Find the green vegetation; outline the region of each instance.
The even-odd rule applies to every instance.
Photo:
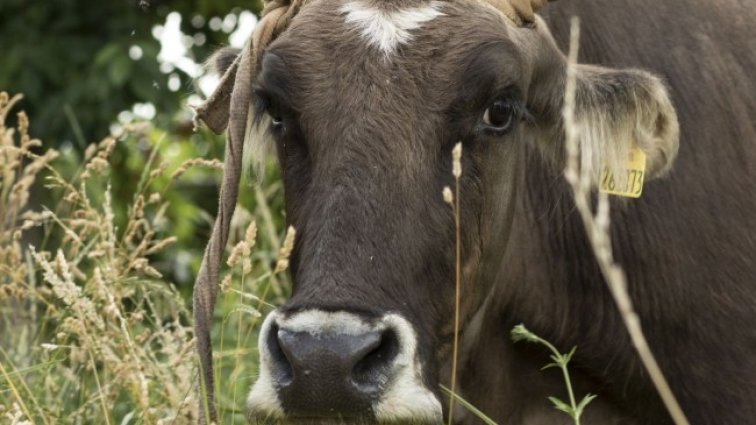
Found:
[[[160,57],[159,33],[179,16],[185,58],[196,66],[240,29],[244,13],[260,11],[259,0],[118,0],[114,2],[38,1],[11,0],[0,2],[0,91],[25,94],[24,100],[3,96],[0,127],[0,423],[68,424],[192,424],[197,400],[196,366],[191,321],[191,289],[216,211],[224,139],[205,130],[193,131],[188,101],[201,92],[196,75]],[[256,334],[260,318],[289,295],[288,277],[275,270],[284,235],[283,198],[276,165],[268,160],[261,176],[242,183],[239,206],[232,225],[228,254],[236,247],[235,267],[229,267],[217,307],[213,337],[216,357],[217,399],[222,424],[244,423],[244,398],[256,375]],[[136,105],[151,109],[145,118]],[[20,108],[30,112],[18,118]],[[254,238],[249,223],[256,223]]]
[[[200,175],[216,175],[219,161],[196,158],[177,163],[163,159],[163,146],[176,142],[172,137],[147,125],[134,125],[85,149],[81,166],[73,167],[60,152],[50,149],[34,153],[43,144],[30,136],[29,119],[19,113],[17,129],[5,127],[7,113],[21,99],[0,94],[0,218],[0,364],[0,417],[12,423],[79,423],[144,424],[192,423],[196,401],[197,385],[187,290],[182,293],[162,271],[168,253],[176,253],[183,237],[201,238],[184,215],[171,216],[171,203],[187,202],[181,195],[185,183]],[[229,264],[216,313],[214,336],[217,357],[219,406],[223,423],[243,423],[244,397],[256,374],[256,332],[259,318],[287,296],[289,286],[276,260],[281,241],[281,185],[274,181],[265,187],[247,185],[250,209],[239,208],[233,224]],[[147,145],[147,154],[126,158],[141,165],[142,172],[134,186],[122,210],[115,209],[116,177],[109,163],[118,151],[140,143]],[[27,208],[33,183],[42,183],[53,201],[36,210]],[[199,253],[193,253],[191,263],[199,262]],[[176,231],[186,225],[188,236]]]
[[[228,32],[210,24],[211,19],[238,15],[243,8],[257,13],[260,7],[259,0],[125,0],[80,2],[75,0],[3,0],[0,4],[0,88],[11,93],[24,93],[27,100],[25,107],[35,125],[35,135],[51,146],[59,147],[65,141],[73,142],[79,150],[83,150],[87,140],[107,134],[110,125],[122,111],[130,111],[135,103],[151,103],[155,108],[155,121],[158,126],[171,132],[186,134],[185,120],[179,119],[186,114],[183,103],[191,92],[196,92],[192,78],[185,68],[162,64],[158,57],[160,43],[153,35],[156,26],[163,25],[171,12],[181,13],[181,31],[189,37],[187,56],[200,63],[217,47],[228,43]],[[178,79],[178,88],[169,89],[169,79]]]
[[[557,410],[564,412],[573,419],[575,425],[580,425],[580,419],[586,407],[597,395],[587,394],[578,402],[576,401],[568,369],[568,365],[576,350],[574,346],[569,353],[565,354],[560,353],[552,344],[530,331],[523,324],[514,327],[511,333],[512,338],[515,342],[520,341],[524,341],[539,344],[545,347],[551,352],[550,357],[552,362],[546,365],[543,369],[553,368],[554,367],[559,368],[562,373],[569,400],[566,402],[556,397],[550,396],[549,399]]]

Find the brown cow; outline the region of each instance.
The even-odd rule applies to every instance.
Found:
[[[599,394],[584,418],[584,424],[666,424],[671,422],[638,360],[595,261],[561,171],[564,165],[562,111],[566,62],[544,21],[517,27],[491,2],[479,0],[314,0],[285,18],[291,23],[263,52],[244,53],[232,66],[221,89],[199,115],[215,129],[225,126],[231,101],[230,137],[238,143],[243,132],[258,147],[265,137],[277,152],[284,179],[287,219],[298,235],[292,258],[293,295],[290,301],[267,317],[260,336],[260,375],[248,398],[249,418],[254,422],[334,423],[339,418],[349,423],[439,423],[448,411],[438,385],[448,382],[454,294],[454,229],[452,212],[441,196],[442,188],[452,185],[450,151],[456,142],[463,142],[461,201],[463,284],[460,394],[501,424],[568,424],[568,418],[548,405],[547,395],[564,396],[559,374],[539,369],[548,361],[541,349],[509,341],[509,330],[521,321],[565,351],[578,346],[572,365],[578,391]],[[595,152],[594,168],[606,162],[618,170],[634,141],[648,156],[647,181],[641,199],[614,201],[612,234],[615,254],[627,272],[631,293],[653,350],[692,424],[753,424],[756,417],[756,40],[756,7],[745,0],[616,0],[600,2],[562,0],[547,18],[564,48],[568,15],[582,16],[582,60],[615,69],[583,65],[578,68],[576,107],[583,149]],[[471,415],[455,408],[456,423],[479,423]],[[647,68],[661,76],[669,87],[653,74],[625,67]],[[221,196],[235,201],[233,184]],[[215,274],[211,253],[207,277]],[[222,248],[222,237],[207,252]],[[249,103],[255,114],[247,126]],[[239,164],[235,151],[228,163]],[[262,31],[256,41],[272,37]]]

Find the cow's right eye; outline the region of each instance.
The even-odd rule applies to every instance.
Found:
[[[511,124],[513,117],[514,108],[509,102],[501,100],[497,100],[494,104],[485,111],[483,119],[485,124],[498,128],[502,128]]]
[[[507,98],[499,98],[494,101],[485,111],[482,118],[482,123],[487,131],[493,132],[497,135],[502,135],[508,132],[514,124],[517,113],[517,105]]]

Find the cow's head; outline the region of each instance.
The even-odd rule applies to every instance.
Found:
[[[403,421],[438,423],[443,415],[439,386],[446,371],[453,328],[455,284],[455,230],[453,210],[442,198],[442,188],[453,185],[451,150],[458,141],[463,147],[460,193],[463,320],[478,308],[493,281],[479,278],[487,263],[501,261],[512,222],[514,199],[522,188],[522,170],[526,165],[526,152],[535,152],[557,170],[564,162],[562,115],[566,62],[541,20],[530,26],[518,27],[488,2],[476,0],[435,1],[320,0],[303,7],[286,30],[261,55],[255,71],[235,79],[252,87],[236,119],[251,133],[263,134],[248,141],[259,146],[266,138],[277,153],[284,179],[287,220],[298,232],[291,263],[294,293],[287,304],[267,316],[260,335],[260,375],[248,398],[249,418],[359,418],[384,422]],[[595,165],[621,163],[633,141],[647,153],[650,177],[666,171],[677,150],[677,121],[665,88],[656,78],[644,72],[580,66],[577,72],[576,115],[582,129],[582,140],[598,153]],[[246,105],[250,103],[253,111],[247,127]],[[243,59],[233,66],[245,72]]]

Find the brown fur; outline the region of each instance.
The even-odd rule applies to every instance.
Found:
[[[344,25],[337,0],[321,0],[304,7],[288,29],[267,49],[254,83],[259,115],[264,107],[283,117],[283,128],[272,133],[284,177],[288,222],[297,228],[298,237],[292,259],[293,295],[283,312],[313,308],[378,314],[397,311],[414,324],[427,387],[437,392],[438,382],[447,382],[453,294],[453,224],[451,211],[441,198],[442,187],[452,184],[449,152],[456,141],[464,144],[461,190],[464,262],[462,395],[500,423],[535,425],[569,422],[546,401],[546,395],[564,396],[559,375],[539,370],[548,360],[542,350],[509,342],[509,329],[521,321],[565,351],[577,345],[573,368],[579,394],[589,391],[600,396],[589,408],[585,423],[662,424],[670,422],[640,365],[593,258],[561,171],[564,159],[561,117],[565,63],[542,21],[530,29],[510,26],[500,13],[475,0],[446,2],[444,16],[429,22],[388,61],[366,44],[359,34]],[[650,174],[669,176],[648,183],[640,200],[615,202],[612,228],[615,254],[628,272],[630,290],[652,347],[692,424],[745,424],[756,415],[756,303],[756,199],[753,195],[756,165],[755,85],[754,8],[732,0],[714,3],[701,0],[580,2],[563,0],[548,18],[563,47],[568,14],[578,12],[583,19],[583,60],[603,65],[649,69],[663,76],[671,91],[649,72],[582,66],[578,78],[577,114],[586,127],[582,143],[603,153],[603,160],[619,162],[633,140],[648,153]],[[477,130],[482,112],[500,92],[522,104],[528,113],[510,134],[495,136]],[[395,8],[421,4],[419,0],[392,1]],[[469,415],[460,415],[459,423],[476,423]],[[678,116],[682,133],[678,156]]]

